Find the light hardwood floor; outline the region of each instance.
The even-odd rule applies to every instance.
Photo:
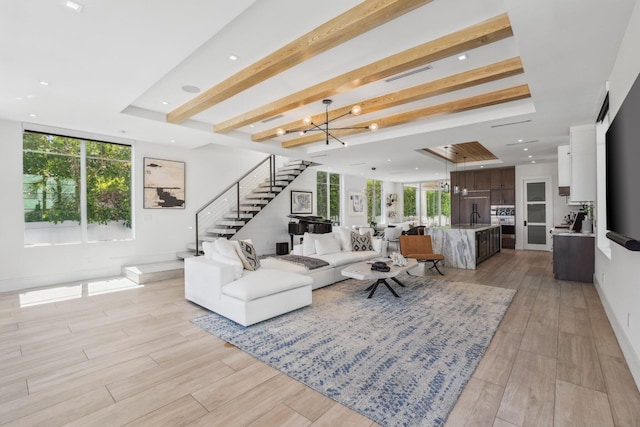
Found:
[[[183,299],[183,281],[178,278],[117,292],[102,293],[119,281],[71,284],[0,295],[0,425],[151,426],[199,425],[204,426],[377,426],[373,422],[319,394],[192,325],[189,321],[205,311]],[[446,279],[512,288],[519,290],[480,364],[447,421],[447,426],[596,426],[640,426],[640,397],[593,285],[553,280],[550,253],[506,250],[483,263],[476,271],[445,269]],[[72,299],[55,301],[63,294]]]

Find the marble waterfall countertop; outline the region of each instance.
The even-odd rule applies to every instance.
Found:
[[[476,239],[475,232],[500,227],[499,225],[483,224],[476,224],[474,225],[457,225],[428,228],[426,233],[432,236],[432,243],[434,252],[444,255],[445,259],[444,264],[448,267],[467,269],[476,269]]]

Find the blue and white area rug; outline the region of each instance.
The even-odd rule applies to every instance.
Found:
[[[394,298],[385,287],[380,286],[371,300],[366,298],[368,283],[351,279],[314,291],[313,305],[245,328],[214,313],[194,319],[195,324],[293,378],[384,426],[442,426],[489,344],[514,295],[514,290],[427,278],[402,275],[399,279],[407,286],[403,288],[391,282],[402,298]]]

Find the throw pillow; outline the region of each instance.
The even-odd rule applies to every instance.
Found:
[[[351,245],[353,251],[373,251],[373,245],[372,247],[371,237],[370,233],[368,233],[361,235],[355,232],[351,232]]]
[[[319,239],[315,241],[315,250],[317,255],[321,255],[333,253],[340,252],[341,248],[340,241],[333,238],[329,239]]]
[[[236,251],[234,247],[233,243],[225,238],[220,238],[215,241],[215,249],[223,255],[232,259],[239,259]]]
[[[316,254],[316,249],[315,242],[319,240],[332,239],[333,235],[330,233],[319,234],[311,233],[306,233],[303,235],[302,248],[302,255],[305,256]]]
[[[260,266],[260,261],[253,245],[245,241],[238,241],[242,254],[241,260],[245,269],[252,271],[257,270]]]
[[[338,231],[340,238],[342,249],[342,251],[350,251],[352,250],[351,245],[351,230],[347,228],[339,228]]]

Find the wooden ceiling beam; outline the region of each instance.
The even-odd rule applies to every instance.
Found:
[[[451,114],[523,99],[531,97],[528,85],[524,84],[518,86],[474,96],[441,104],[418,109],[411,111],[377,119],[376,122],[381,129],[404,124],[428,117],[444,114]],[[325,134],[316,134],[286,141],[282,143],[282,148],[291,148],[309,144],[325,140]],[[348,129],[331,132],[331,134],[338,137],[371,131],[364,129]],[[353,124],[353,127],[366,126],[370,123]]]
[[[239,93],[319,54],[428,3],[433,0],[366,0],[346,12],[327,22],[225,80],[168,113],[166,120],[171,123],[179,123]]]
[[[519,56],[509,59],[423,84],[384,95],[358,103],[362,110],[363,114],[368,114],[419,100],[494,81],[523,73],[523,66]],[[257,143],[277,137],[277,129],[281,128],[287,131],[292,131],[310,128],[302,119],[254,134],[251,139]],[[347,117],[352,105],[329,111],[329,122],[338,117]],[[326,116],[322,113],[311,117],[313,123],[324,123]]]
[[[214,131],[220,133],[226,133],[299,107],[397,74],[457,54],[512,36],[513,34],[508,15],[505,13],[472,26],[439,38],[351,71],[248,112],[214,125]]]

